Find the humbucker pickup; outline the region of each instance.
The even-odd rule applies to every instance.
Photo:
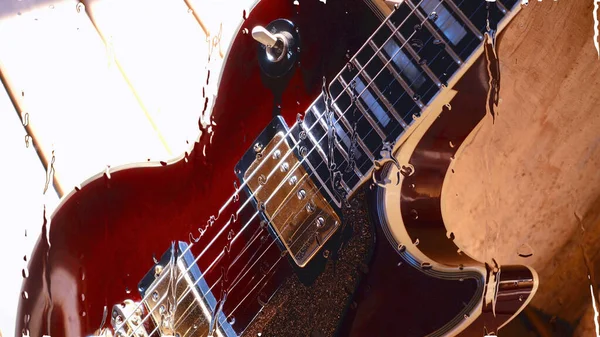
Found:
[[[268,222],[277,239],[289,253],[298,266],[304,267],[335,232],[341,223],[339,209],[321,193],[317,180],[312,178],[313,172],[304,157],[297,149],[296,142],[291,136],[284,120],[278,115],[254,142],[252,148],[248,150],[236,167],[236,173],[241,181],[246,183],[246,191],[252,199],[263,220]]]

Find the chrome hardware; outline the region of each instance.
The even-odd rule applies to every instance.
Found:
[[[298,198],[301,200],[303,200],[306,196],[306,191],[302,189],[300,189],[297,193]]]
[[[284,138],[284,132],[280,131],[266,143],[261,153],[267,156],[273,151],[288,155],[279,160],[271,157],[265,157],[269,160],[254,160],[244,172],[243,179],[275,231],[277,235],[298,266],[303,267],[309,262],[336,230],[341,221],[336,212],[320,192],[295,154],[290,154],[291,148]],[[265,184],[260,183],[258,176],[272,174]],[[285,184],[280,183],[287,180]]]
[[[252,36],[255,40],[268,47],[273,47],[278,40],[276,36],[272,34],[263,27],[261,26],[257,26],[253,28],[252,32]]]
[[[141,322],[143,318],[143,311],[141,306],[137,303],[129,299],[127,299],[121,304],[114,305],[111,312],[111,324],[115,333],[115,337],[123,337],[127,336],[140,337],[146,337],[149,335]]]
[[[268,30],[261,26],[255,26],[252,31],[252,37],[257,41],[266,47],[266,51],[267,57],[270,62],[277,62],[281,61],[284,57],[288,50],[289,43],[288,38],[284,35],[280,33],[272,34]]]
[[[171,259],[172,250],[168,250],[161,258],[158,264],[148,271],[147,275],[137,284],[143,298],[143,302],[146,312],[142,317],[150,316],[158,330],[152,336],[208,336],[212,317],[218,317],[215,336],[230,337],[238,336],[232,328],[232,323],[227,321],[224,313],[216,311],[218,304],[217,299],[206,282],[200,269],[194,262],[195,258],[185,242],[178,242],[178,250],[182,254],[176,259]],[[172,313],[167,310],[169,296],[177,297],[177,304]],[[127,313],[123,315],[118,313],[112,320],[117,321],[119,316],[126,317]],[[168,288],[175,284],[174,291],[170,293]],[[158,266],[161,270],[160,276],[155,272]],[[131,335],[131,337],[142,337],[142,335]],[[181,276],[181,282],[172,282],[177,280]],[[164,318],[168,315],[173,315],[169,318]]]

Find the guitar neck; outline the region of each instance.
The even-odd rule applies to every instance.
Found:
[[[354,194],[363,183],[370,179],[374,165],[386,143],[395,143],[400,139],[407,136],[441,91],[463,74],[470,58],[480,54],[486,33],[494,38],[499,25],[514,11],[519,7],[518,0],[490,1],[463,1],[456,3],[451,0],[408,0],[397,3],[387,14],[381,11],[382,7],[371,3],[373,24],[378,27],[335,78],[329,82],[328,87],[313,103],[305,113],[303,121],[295,124],[290,135],[293,143],[298,143],[300,148],[308,149],[306,165],[313,173],[325,194],[339,206]]]

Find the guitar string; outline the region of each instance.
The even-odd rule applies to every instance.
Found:
[[[408,14],[406,19],[396,28],[392,34],[377,51],[365,65],[365,66],[361,67],[357,74],[352,81],[356,78],[361,75],[366,67],[370,62],[381,50],[385,44],[389,41],[391,37],[393,37],[396,32],[400,29],[408,17],[410,17],[421,3],[424,0],[421,0],[413,10]],[[388,60],[384,66],[384,67],[388,65],[394,58],[401,49],[405,46],[409,39],[413,36],[416,31],[414,31],[409,37],[406,42],[404,42],[397,52]],[[369,82],[369,83],[361,92],[357,97],[361,97],[364,92],[368,89],[374,80],[373,80]],[[211,265],[212,267],[216,261],[217,260],[221,258],[223,253],[221,253],[217,258]],[[374,77],[375,78],[386,68],[382,68]],[[281,187],[282,186],[277,186],[279,187],[271,194],[274,195]],[[248,225],[255,216],[259,214],[258,211],[251,219],[247,224]],[[303,158],[303,160],[296,164],[294,168],[295,168],[305,160]],[[422,22],[421,20],[421,25],[428,19],[428,15]],[[149,314],[143,321],[145,321],[149,316],[152,313],[153,309]],[[336,98],[332,104],[341,96],[341,94],[336,97]],[[197,280],[194,284],[195,287],[196,283],[202,279],[202,277],[201,276],[201,278]],[[313,147],[309,153],[313,151],[316,147],[317,146],[313,146]],[[241,234],[242,230],[236,234],[236,239],[239,234]],[[435,10],[441,3],[438,3],[434,9]],[[386,20],[390,18],[393,14],[394,13],[390,14]],[[377,29],[374,34],[378,32],[381,27]],[[319,142],[325,138],[325,136],[323,136],[319,141]],[[313,124],[313,128],[318,121],[318,118],[317,121]],[[288,174],[289,175],[290,174],[295,170],[291,170]],[[349,109],[345,109],[347,110],[341,115],[343,116],[346,112]],[[280,185],[285,181],[288,179],[286,177],[286,180],[282,180],[281,184]],[[224,227],[228,226],[230,222],[228,222]],[[178,279],[178,281],[182,279],[184,277],[183,276]],[[190,292],[189,287],[186,295]],[[191,265],[186,272],[190,269],[193,265]],[[339,119],[335,121],[337,122],[335,123],[339,123]],[[279,165],[278,164],[275,168],[275,170],[276,170]],[[289,150],[287,154],[292,153]],[[194,263],[200,258],[198,257]],[[205,272],[206,273],[208,272],[208,268]],[[346,86],[345,90],[347,88],[350,86]],[[363,49],[364,45],[360,48]],[[189,247],[185,250],[188,251]],[[312,126],[309,130],[309,132],[312,128]],[[291,131],[291,129],[288,133],[288,135]],[[239,209],[237,213],[238,215],[239,213]],[[361,51],[359,50],[360,51],[355,54],[357,54]],[[269,197],[269,199],[267,202],[271,199]],[[385,21],[382,23],[385,24]],[[243,227],[246,228],[246,225]],[[337,78],[339,75],[335,77]],[[293,150],[296,146],[294,146]],[[321,164],[319,164],[318,168]],[[321,187],[319,190],[320,191]]]
[[[361,70],[357,76],[362,74],[362,70],[363,71],[365,67],[361,68]],[[361,93],[360,95],[359,93],[359,97],[360,97],[365,90],[364,89]],[[404,47],[405,44],[403,44],[400,48]],[[412,13],[411,14],[415,11],[414,10],[410,12]],[[377,77],[381,71],[376,75]],[[420,23],[426,22],[425,21],[424,19],[423,22]],[[325,137],[321,138],[321,141],[323,138]],[[399,29],[401,27],[400,25]],[[373,81],[369,82],[371,83]],[[439,7],[439,4],[438,5]],[[437,6],[436,5],[436,7],[437,7]],[[410,17],[410,14],[409,15]],[[414,33],[413,32],[413,34],[414,34]],[[412,35],[411,36],[412,38]],[[388,38],[388,40],[389,40],[389,39]],[[392,59],[393,59],[393,58],[392,57]],[[390,61],[391,61],[391,60],[390,59]],[[389,61],[388,62],[389,64]],[[387,65],[387,64],[386,63],[386,65]],[[339,96],[338,95],[338,97],[339,97]],[[314,125],[313,124],[313,126],[314,126]],[[311,151],[312,151],[312,150],[311,149]],[[239,233],[238,232],[238,234],[239,234]],[[189,269],[188,268],[188,270],[189,270]],[[181,278],[180,277],[180,279],[181,279]],[[369,85],[370,85],[370,84],[369,84]]]
[[[203,231],[200,234],[198,241],[205,231],[210,229],[216,220],[218,220],[225,209],[246,186],[248,181],[254,176],[265,163],[265,161],[260,162],[252,173],[246,177],[239,187],[236,186],[236,189],[232,196],[228,197],[225,203],[219,210],[216,217],[212,216],[207,221],[207,225]],[[270,157],[287,138],[292,131],[293,127],[289,129],[278,143],[272,149],[266,157]],[[221,229],[213,238],[199,256],[202,256],[206,251],[223,232],[228,225],[224,225]],[[142,302],[146,300],[145,296],[135,309],[123,322],[118,328],[120,329],[123,326],[131,319],[136,311],[141,308]],[[236,215],[239,215],[239,211],[245,207],[252,199],[252,196],[258,192],[262,187],[262,185],[257,188],[257,189],[236,212]],[[389,19],[393,13],[386,18],[367,40],[368,41],[372,39]],[[188,247],[180,254],[182,255],[186,253],[191,249],[195,242],[197,242],[190,233],[190,241]],[[166,277],[163,273],[157,281],[157,283],[161,282]],[[366,42],[357,52],[357,54],[365,48]],[[283,157],[279,163],[275,168],[276,170],[284,159]],[[314,123],[312,127],[308,130],[310,131],[317,123]]]
[[[366,89],[365,87],[365,90],[362,91],[361,92],[358,97],[362,96],[362,93],[364,93],[364,91],[366,91],[368,87],[369,86],[370,86],[373,81],[374,80],[370,81]],[[364,67],[360,69],[362,70],[358,73],[357,77],[358,76],[362,74],[362,71],[364,68]],[[379,71],[377,75],[376,74],[374,78],[376,78],[381,72],[382,70],[383,72],[383,68],[381,71],[380,69],[380,73]],[[423,24],[427,19],[426,17],[425,20],[424,20],[420,23]],[[405,47],[403,46],[407,43],[405,42],[400,48]],[[387,62],[386,65],[387,66],[391,60]],[[414,8],[412,12],[411,10],[411,15],[414,11]],[[412,35],[411,33],[411,38],[413,34],[414,36],[414,31]],[[432,39],[430,38],[429,38],[428,42]],[[439,5],[439,3],[437,7],[436,5],[436,9]],[[322,140],[324,137],[321,138],[321,139]],[[340,94],[338,97],[341,96]],[[401,26],[400,24],[400,26],[399,29]],[[410,14],[409,15],[410,17]],[[386,42],[387,44],[387,41]],[[393,60],[393,57],[392,58]],[[389,87],[389,84],[388,85]],[[347,109],[346,110],[347,112]],[[314,150],[314,147],[313,148]],[[312,149],[311,150],[312,152]]]
[[[256,174],[261,166],[265,164],[263,160],[257,167],[246,179],[235,192],[232,196],[227,199],[226,203],[222,206],[217,215],[217,217],[212,217],[207,222],[207,228],[208,226],[208,222],[217,220],[223,211],[235,197],[246,185],[248,180]],[[229,222],[223,226],[219,232],[212,239],[194,262],[195,264],[198,260],[225,230],[231,221],[231,217]],[[393,14],[397,8],[380,24],[380,25],[372,34],[367,41],[371,40],[380,30]],[[142,302],[146,300],[147,296],[145,296],[135,309],[124,321],[119,328],[125,325],[132,317],[135,311],[142,307]],[[291,128],[271,151],[268,156],[271,156],[281,143],[286,140],[287,136],[292,132],[293,128]],[[251,200],[253,195],[257,193],[260,190],[261,186],[260,186],[237,211],[236,216]],[[275,171],[283,161],[295,148],[294,146],[286,155],[274,169],[271,173]],[[194,243],[190,241],[190,245],[181,253],[182,255],[191,249]],[[361,73],[375,56],[375,54],[365,65],[364,67],[360,69],[359,74]],[[160,283],[166,276],[166,274],[162,274],[157,283]],[[366,42],[357,52],[356,54],[360,53],[366,46]],[[317,124],[318,120],[317,120],[308,131],[310,131]],[[406,20],[406,18],[399,26],[397,30],[399,29]],[[414,13],[415,7],[407,17]],[[388,38],[388,40],[393,37],[393,35]],[[212,222],[210,226],[212,228]],[[423,1],[421,0],[419,4]]]

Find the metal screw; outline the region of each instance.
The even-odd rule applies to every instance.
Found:
[[[160,265],[156,265],[158,266],[155,266],[155,275],[158,276],[162,273],[163,269],[164,268]]]
[[[324,218],[322,217],[318,217],[316,221],[316,224],[317,228],[322,228],[324,226],[325,222]]]
[[[283,172],[287,172],[289,169],[289,164],[286,162],[284,162],[281,166],[281,171]]]
[[[307,203],[306,208],[307,212],[311,213],[315,211],[315,206],[311,203]]]
[[[115,320],[115,321],[117,324],[118,325],[122,325],[123,321],[123,319],[121,315],[118,315]]]
[[[264,146],[260,143],[255,143],[253,148],[256,153],[260,152],[261,150],[262,152],[263,147]]]
[[[297,178],[296,176],[292,176],[289,180],[289,184],[291,185],[295,185],[297,182]]]
[[[280,150],[276,150],[273,154],[273,159],[279,159],[281,157],[281,153]]]
[[[298,198],[301,200],[303,200],[306,196],[306,191],[304,189],[300,189],[297,193]]]
[[[159,296],[158,292],[156,290],[152,295],[153,302],[154,301],[156,302],[158,300]]]

